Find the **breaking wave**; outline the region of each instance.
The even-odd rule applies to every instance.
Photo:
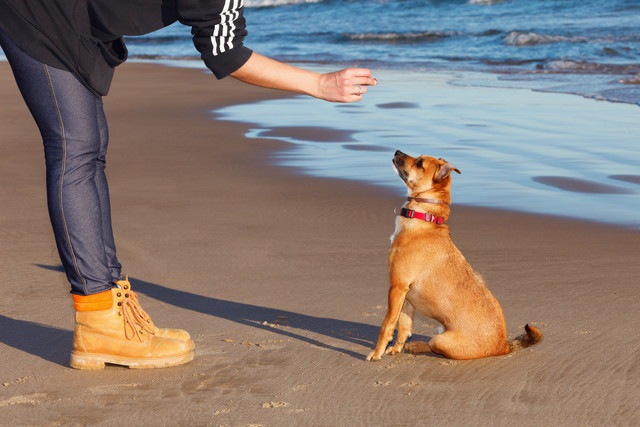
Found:
[[[515,46],[525,46],[556,43],[563,42],[586,42],[589,40],[584,37],[551,36],[551,35],[538,34],[533,32],[510,31],[504,38],[505,44]]]
[[[601,43],[635,43],[640,41],[640,35],[624,35],[616,36],[596,37],[551,35],[539,34],[534,32],[516,31],[511,31],[504,36],[503,40],[505,44],[513,46],[524,46],[559,43],[563,42],[580,43],[598,42]]]
[[[539,65],[537,68],[548,72],[563,73],[601,74],[631,75],[640,73],[640,64],[607,64],[582,61],[562,60],[553,60]]]
[[[398,33],[393,32],[387,33],[349,33],[343,34],[343,37],[355,41],[372,41],[377,42],[400,43],[412,42],[431,41],[439,40],[457,35],[455,32],[420,32]]]

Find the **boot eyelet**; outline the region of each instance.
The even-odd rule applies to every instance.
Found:
[[[129,289],[128,285],[124,285],[123,287],[125,290]]]
[[[117,297],[121,297],[121,293],[119,291],[117,294]]]
[[[125,293],[125,298],[129,298],[129,294],[127,293]]]
[[[122,302],[118,302],[117,304],[118,306],[122,306]]]

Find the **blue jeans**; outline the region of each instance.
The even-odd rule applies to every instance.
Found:
[[[105,171],[105,164],[108,142],[108,128],[101,98],[94,95],[71,73],[45,65],[25,54],[0,29],[0,43],[10,64],[20,91],[42,135],[46,164],[47,203],[58,251],[73,294],[84,295],[98,293],[112,288],[122,272],[117,258],[111,223],[109,193]]]

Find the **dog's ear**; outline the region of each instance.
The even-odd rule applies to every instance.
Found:
[[[434,176],[434,182],[437,183],[442,181],[448,177],[453,171],[458,172],[456,173],[461,174],[460,170],[454,167],[450,164],[447,162],[443,164],[436,170],[436,172]]]

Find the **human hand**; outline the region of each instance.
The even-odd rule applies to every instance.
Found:
[[[363,95],[367,93],[369,86],[376,86],[378,83],[377,79],[373,78],[370,70],[362,68],[348,68],[335,72],[327,73],[320,76],[318,93],[316,97],[327,101],[336,102],[351,102],[360,101]]]

